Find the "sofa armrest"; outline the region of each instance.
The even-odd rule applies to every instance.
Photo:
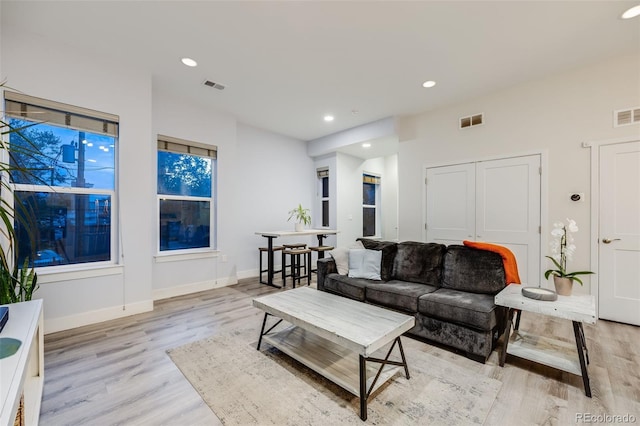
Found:
[[[331,273],[337,273],[337,267],[333,258],[331,256],[320,259],[317,260],[317,289],[324,292],[324,282],[327,275]]]

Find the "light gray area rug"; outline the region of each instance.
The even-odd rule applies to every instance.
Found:
[[[257,331],[253,330],[249,336],[248,331],[219,335],[167,351],[173,361],[221,421],[227,425],[303,425],[363,424],[359,417],[359,399],[266,343],[262,345],[261,351],[256,350]],[[402,338],[410,373],[410,380],[405,379],[404,373],[399,373],[369,398],[367,425],[400,425],[409,424],[450,425],[483,424],[501,386],[500,382],[452,364],[418,349],[424,343]]]

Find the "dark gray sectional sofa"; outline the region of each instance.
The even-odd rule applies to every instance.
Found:
[[[398,243],[366,239],[359,239],[367,249],[382,250],[381,280],[354,278],[338,274],[334,259],[330,256],[318,261],[318,289],[368,303],[415,315],[417,323],[407,334],[431,340],[465,352],[467,356],[484,363],[491,353],[506,321],[506,309],[494,304],[494,296],[505,287],[505,272],[500,254],[459,245],[447,246],[435,243],[407,242]]]

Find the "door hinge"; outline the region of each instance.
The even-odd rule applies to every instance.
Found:
[[[541,234],[541,226],[539,226],[538,229],[539,234]]]
[[[425,176],[424,182],[426,186],[427,184],[427,178]]]
[[[428,228],[427,224],[425,222],[424,227],[424,229],[427,230]]]
[[[538,169],[539,175],[542,175],[542,168],[541,165]]]

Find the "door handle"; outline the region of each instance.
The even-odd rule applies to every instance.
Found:
[[[605,238],[601,241],[605,244],[609,244],[614,241],[618,241],[622,240],[618,238],[612,239]]]

